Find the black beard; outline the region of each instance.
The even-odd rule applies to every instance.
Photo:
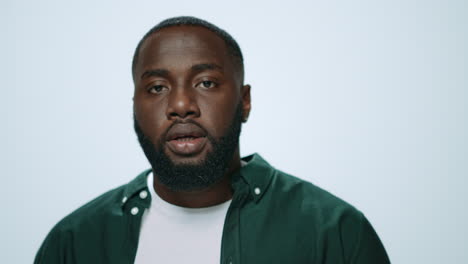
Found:
[[[227,170],[239,143],[239,138],[241,130],[242,116],[242,105],[240,102],[236,110],[230,126],[224,135],[217,140],[206,132],[206,136],[212,146],[213,150],[207,153],[206,158],[198,164],[174,164],[170,158],[164,153],[164,135],[167,131],[161,136],[161,140],[155,145],[143,132],[134,115],[134,128],[138,138],[139,143],[152,167],[155,175],[161,183],[170,189],[176,191],[192,191],[204,189],[213,185],[220,181],[224,176]],[[197,125],[203,129],[199,124],[192,120],[187,120],[188,123],[192,123]]]

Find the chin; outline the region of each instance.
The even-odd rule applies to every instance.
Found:
[[[170,158],[171,162],[176,166],[181,165],[202,165],[205,161],[205,159],[201,157],[179,157],[177,158]]]
[[[169,151],[166,151],[165,153],[172,163],[177,166],[178,165],[201,165],[205,163],[207,157],[208,151],[203,151],[199,153],[191,155],[185,155],[187,156],[181,155],[177,155]]]

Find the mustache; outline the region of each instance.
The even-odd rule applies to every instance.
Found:
[[[168,128],[164,131],[157,143],[158,143],[159,147],[161,147],[166,143],[165,140],[167,137],[167,135],[173,126],[180,124],[187,124],[189,123],[194,125],[201,129],[204,133],[209,141],[212,143],[216,143],[217,141],[203,126],[196,121],[192,119],[176,119],[176,120],[172,122]],[[147,147],[152,147],[154,146],[150,139],[150,137],[142,131],[141,127],[136,117],[135,113],[133,114],[134,124],[134,129],[141,145]]]
[[[196,121],[192,119],[175,119],[177,120],[173,121],[171,125],[165,130],[161,136],[160,140],[161,142],[159,143],[165,143],[165,139],[167,139],[167,136],[169,132],[175,125],[184,124],[191,124],[197,126],[200,130],[204,131],[203,132],[209,140],[212,140],[213,138],[203,126]]]

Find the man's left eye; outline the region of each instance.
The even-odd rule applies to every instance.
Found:
[[[203,81],[201,82],[200,82],[198,86],[202,87],[203,88],[212,88],[216,86],[216,83],[212,81]]]

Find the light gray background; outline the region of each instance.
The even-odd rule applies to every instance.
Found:
[[[1,263],[30,263],[46,234],[58,220],[92,198],[131,179],[148,165],[132,130],[132,84],[130,72],[131,57],[138,41],[147,30],[162,19],[177,15],[195,15],[206,19],[229,31],[238,41],[245,55],[246,81],[252,85],[253,111],[241,137],[241,150],[244,155],[258,151],[275,167],[308,180],[351,203],[366,214],[382,239],[393,263],[468,263],[467,193],[468,159],[467,129],[468,113],[467,106],[468,10],[466,1],[283,1],[9,1],[1,1],[0,71],[2,84],[1,113],[3,118],[0,132],[2,191],[0,257]]]

